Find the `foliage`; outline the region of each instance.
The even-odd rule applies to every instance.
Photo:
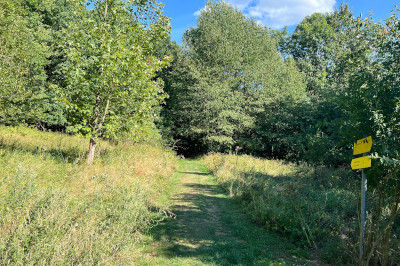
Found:
[[[48,33],[45,39],[41,39],[41,43],[47,44],[51,52],[47,56],[47,62],[44,68],[46,76],[46,82],[43,84],[44,96],[40,103],[41,112],[37,119],[35,125],[42,129],[64,130],[67,125],[65,110],[65,106],[54,91],[53,86],[63,79],[62,74],[56,70],[65,58],[65,54],[63,50],[58,49],[57,45],[64,37],[61,30],[66,27],[68,23],[71,23],[75,20],[73,13],[86,8],[82,1],[47,0],[41,1],[24,0],[24,6],[28,13],[30,24],[39,25],[47,30]]]
[[[317,104],[307,97],[298,102],[282,101],[278,101],[270,105],[274,110],[270,114],[264,113],[264,116],[259,116],[251,138],[249,138],[250,145],[247,145],[245,151],[258,156],[296,161],[302,160],[311,164],[321,164],[335,166],[348,162],[351,155],[350,151],[336,148],[342,139],[335,130],[339,122],[334,119],[342,112],[334,103],[321,105]]]
[[[348,119],[338,98],[344,93],[349,83],[349,75],[353,70],[347,67],[343,59],[347,54],[360,53],[366,57],[366,51],[360,51],[357,46],[352,44],[354,39],[360,34],[361,30],[348,5],[342,5],[334,13],[321,14],[317,13],[307,17],[297,26],[295,32],[291,35],[286,36],[286,41],[281,41],[281,49],[284,55],[295,60],[296,65],[306,78],[308,98],[295,106],[287,105],[281,109],[281,119],[287,123],[283,130],[274,130],[278,143],[271,142],[281,154],[275,155],[281,158],[296,160],[303,160],[309,163],[336,166],[348,162],[351,152],[349,139],[344,132],[348,123]],[[291,143],[288,148],[286,143]]]
[[[399,221],[399,124],[400,92],[398,74],[400,70],[399,21],[397,13],[393,13],[385,22],[375,22],[370,18],[355,18],[349,6],[343,4],[332,13],[309,15],[299,24],[293,34],[271,30],[250,19],[224,1],[208,1],[198,18],[197,26],[185,31],[182,47],[168,39],[169,19],[162,15],[162,7],[153,0],[136,1],[110,0],[83,1],[79,0],[1,0],[0,8],[0,123],[8,125],[30,124],[42,129],[67,130],[90,138],[87,162],[92,163],[99,138],[114,141],[105,151],[116,145],[123,150],[124,143],[161,140],[155,122],[166,140],[187,156],[211,151],[238,152],[316,165],[333,166],[347,165],[351,158],[352,142],[370,134],[373,138],[373,167],[368,170],[370,206],[366,250],[362,263],[395,264],[398,250],[397,233]],[[348,195],[336,208],[351,208],[345,205],[353,195],[338,181],[334,192],[310,183],[317,174],[308,172],[315,168],[301,167],[299,171],[272,178],[267,170],[259,173],[247,169],[244,173],[232,171],[232,193],[255,205],[254,215],[273,228],[313,246],[322,247],[322,253],[328,254],[327,235],[316,222],[328,223],[332,232],[338,233],[337,220],[324,217],[318,210],[332,215],[322,197]],[[8,175],[4,182],[17,194],[7,194],[10,200],[18,201],[18,193],[32,193],[32,206],[40,206],[32,215],[52,215],[41,211],[50,206],[73,201],[63,189],[59,196],[50,192],[50,187],[36,191],[37,176],[22,166],[20,172]],[[52,144],[52,148],[29,148],[36,142],[20,144],[15,140],[3,139],[4,156],[20,151],[46,162],[52,158],[63,163],[81,160],[86,149],[75,146],[61,150]],[[36,230],[28,226],[18,231],[25,244],[31,241],[27,236]],[[110,193],[106,197],[122,199],[132,191]],[[279,208],[268,205],[263,194],[269,195]],[[33,216],[27,218],[31,225],[40,227]],[[14,179],[25,187],[18,192],[14,183]],[[273,190],[285,192],[295,190],[284,197]],[[19,245],[13,252],[26,252]],[[79,216],[78,206],[70,211]],[[345,231],[350,243],[357,244]],[[100,152],[101,159],[110,158]],[[117,209],[130,207],[111,205]],[[36,136],[35,132],[27,130],[28,134]],[[316,214],[306,216],[303,211]],[[340,212],[337,217],[347,218]],[[14,256],[9,252],[3,256]]]
[[[93,2],[94,10],[83,10],[77,13],[77,21],[70,23],[63,32],[65,36],[60,46],[65,52],[66,60],[61,66],[62,72],[65,76],[65,83],[59,91],[67,104],[68,118],[70,125],[67,129],[72,132],[77,132],[91,139],[88,157],[88,163],[93,162],[93,154],[98,137],[116,138],[119,133],[141,123],[153,120],[156,114],[155,109],[165,97],[162,88],[162,81],[154,79],[155,72],[165,66],[166,61],[161,61],[152,56],[153,46],[159,41],[165,37],[169,29],[169,20],[163,16],[159,5],[152,1],[135,1],[106,0]]]
[[[138,144],[120,143],[116,146],[104,141],[99,142],[99,159],[94,165],[88,166],[83,163],[88,141],[81,137],[52,133],[46,133],[23,127],[0,127],[0,205],[0,264],[134,264],[141,254],[137,250],[143,238],[143,233],[165,217],[164,212],[169,206],[160,199],[171,184],[171,180],[176,164],[176,158],[172,152],[154,144]]]
[[[194,146],[196,150],[205,151],[227,151],[233,149],[240,144],[245,135],[254,125],[257,115],[262,112],[273,113],[267,105],[279,99],[295,100],[304,94],[302,79],[291,62],[284,62],[279,55],[277,49],[277,43],[271,31],[244,16],[241,12],[224,2],[208,2],[205,8],[198,17],[197,26],[187,31],[184,36],[185,48],[173,48],[176,59],[169,73],[163,75],[166,79],[166,90],[170,95],[164,115],[174,137],[185,149]]]
[[[174,60],[169,68],[159,74],[166,83],[166,91],[170,96],[162,112],[163,122],[161,126],[164,137],[171,140],[183,154],[195,154],[210,151],[231,151],[236,150],[264,157],[306,161],[313,164],[322,164],[336,166],[348,162],[351,153],[350,148],[351,142],[344,133],[348,122],[338,98],[348,85],[349,73],[353,70],[343,68],[343,58],[355,50],[350,41],[361,33],[348,7],[343,5],[334,14],[315,14],[303,20],[291,36],[286,33],[269,30],[246,18],[240,12],[223,2],[209,3],[198,19],[197,27],[186,31],[184,38],[184,47],[168,42],[159,49],[161,54],[174,56]]]
[[[316,101],[316,103],[335,102],[335,97],[338,92],[348,84],[346,80],[348,76],[346,71],[342,71],[341,60],[343,56],[350,53],[359,52],[353,43],[354,39],[359,38],[360,30],[358,23],[359,19],[354,18],[353,14],[348,5],[342,3],[340,7],[332,13],[320,14],[322,13],[315,13],[303,19],[296,28],[293,34],[286,37],[286,41],[281,44],[281,49],[286,56],[293,57],[299,70],[306,76],[307,86],[307,90],[312,99]]]
[[[188,153],[198,153],[201,149],[200,140],[196,140],[194,136],[191,137],[186,135],[187,131],[187,127],[182,126],[190,123],[190,117],[184,114],[186,109],[186,105],[182,104],[190,101],[189,94],[188,95],[189,84],[193,84],[196,80],[195,71],[184,51],[183,47],[179,46],[169,38],[163,41],[157,48],[155,53],[158,58],[162,58],[166,56],[173,57],[170,65],[156,74],[164,81],[164,91],[169,95],[161,111],[161,119],[157,121],[157,127],[161,130],[163,138],[170,144],[178,146],[181,152],[185,153],[185,147]]]
[[[368,171],[369,183],[374,201],[371,211],[371,219],[368,230],[368,241],[366,245],[366,254],[364,258],[364,263],[379,263],[383,265],[396,262],[392,259],[397,250],[392,246],[396,240],[392,238],[395,222],[400,213],[399,206],[400,198],[399,185],[399,134],[398,117],[400,90],[397,78],[399,67],[398,57],[399,53],[399,20],[395,12],[384,24],[374,23],[370,18],[359,22],[359,26],[362,30],[359,38],[353,41],[353,45],[357,47],[359,51],[367,51],[367,57],[361,53],[350,53],[345,58],[348,67],[352,70],[349,74],[349,86],[340,99],[349,121],[346,132],[349,137],[359,138],[368,134],[372,136],[374,142],[373,147],[373,153],[374,163],[372,168]]]
[[[10,1],[6,0],[0,2],[0,106],[0,123],[15,124],[22,122],[27,122],[34,123],[43,112],[41,108],[40,103],[45,96],[44,89],[44,85],[46,78],[44,67],[47,63],[47,58],[50,54],[50,50],[46,42],[49,33],[47,29],[39,23],[35,23],[23,5],[23,1]]]
[[[23,123],[37,126],[41,128],[63,129],[67,122],[65,118],[64,107],[50,87],[55,81],[54,67],[59,64],[60,52],[55,51],[55,44],[61,37],[60,30],[72,17],[72,11],[84,7],[81,3],[74,1],[48,0],[43,1],[22,0],[18,1],[2,1],[0,23],[2,49],[0,53],[3,57],[0,77],[2,78],[1,101],[2,106],[1,123],[6,124],[19,124]]]
[[[328,68],[332,58],[332,51],[336,35],[333,28],[327,21],[327,16],[331,16],[319,13],[315,13],[305,18],[296,28],[295,32],[291,36],[286,48],[296,61],[300,71],[306,74],[307,80],[307,91],[311,94],[320,94],[324,87],[328,85],[327,77],[329,69]]]

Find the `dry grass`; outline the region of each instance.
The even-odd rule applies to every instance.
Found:
[[[227,191],[231,196],[240,200],[253,220],[271,230],[289,237],[295,243],[301,247],[310,248],[319,253],[321,258],[328,263],[350,263],[355,254],[353,247],[356,247],[358,222],[357,217],[357,195],[358,183],[352,172],[348,169],[331,169],[324,167],[313,167],[305,165],[298,165],[282,161],[261,159],[248,156],[242,156],[218,154],[211,154],[203,158],[205,165],[215,176],[217,180]]]
[[[98,158],[94,165],[86,166],[84,162],[88,141],[80,137],[54,133],[46,133],[22,127],[13,128],[0,126],[0,264],[119,264],[132,263],[135,257],[140,256],[135,250],[143,232],[162,219],[161,210],[168,208],[165,202],[160,201],[160,196],[169,187],[176,165],[176,159],[173,153],[165,149],[160,145],[122,143],[115,145],[102,141],[98,150]]]

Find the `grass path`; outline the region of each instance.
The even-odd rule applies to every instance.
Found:
[[[303,261],[296,259],[296,248],[285,240],[278,236],[267,232],[263,229],[251,223],[241,208],[232,199],[228,197],[200,162],[182,160],[177,178],[177,188],[172,198],[173,211],[176,215],[176,219],[171,219],[157,226],[152,233],[154,242],[147,258],[142,264],[157,265],[283,265],[290,264],[303,265]]]

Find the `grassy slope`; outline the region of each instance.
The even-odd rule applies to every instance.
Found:
[[[293,264],[300,265],[308,263],[304,260],[298,258],[302,250],[297,248],[279,235],[269,233],[264,229],[252,223],[233,199],[229,197],[219,185],[214,178],[199,161],[179,161],[179,172],[176,176],[177,187],[173,199],[174,206],[172,210],[176,214],[176,218],[165,221],[153,229],[153,237],[149,240],[152,245],[144,248],[148,255],[140,261],[140,265],[278,265]]]
[[[300,166],[279,161],[258,159],[250,156],[243,156],[212,154],[204,158],[205,164],[216,177],[219,184],[221,184],[232,197],[241,201],[254,221],[267,228],[289,238],[300,247],[312,248],[327,263],[352,263],[357,257],[357,234],[358,230],[357,207],[358,183],[350,171],[345,169],[330,169],[319,167]]]
[[[123,143],[116,146],[104,141],[100,143],[98,158],[94,165],[88,166],[84,164],[85,153],[88,145],[87,140],[79,137],[62,134],[46,133],[22,127],[16,128],[0,127],[0,264],[94,264],[98,263],[127,264],[137,260],[141,255],[137,250],[143,238],[142,233],[164,216],[162,211],[168,207],[166,201],[159,198],[171,184],[171,178],[175,170],[176,160],[173,154],[159,146],[144,144],[132,145]]]

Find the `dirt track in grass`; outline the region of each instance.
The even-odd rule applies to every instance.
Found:
[[[152,265],[238,265],[305,265],[310,263],[301,258],[300,250],[280,236],[268,232],[264,229],[252,223],[244,212],[244,208],[227,196],[223,190],[217,183],[214,178],[199,161],[181,160],[179,171],[176,177],[176,187],[172,197],[173,212],[176,216],[158,225],[152,232],[153,236],[152,250],[148,252],[147,259],[140,263]]]

